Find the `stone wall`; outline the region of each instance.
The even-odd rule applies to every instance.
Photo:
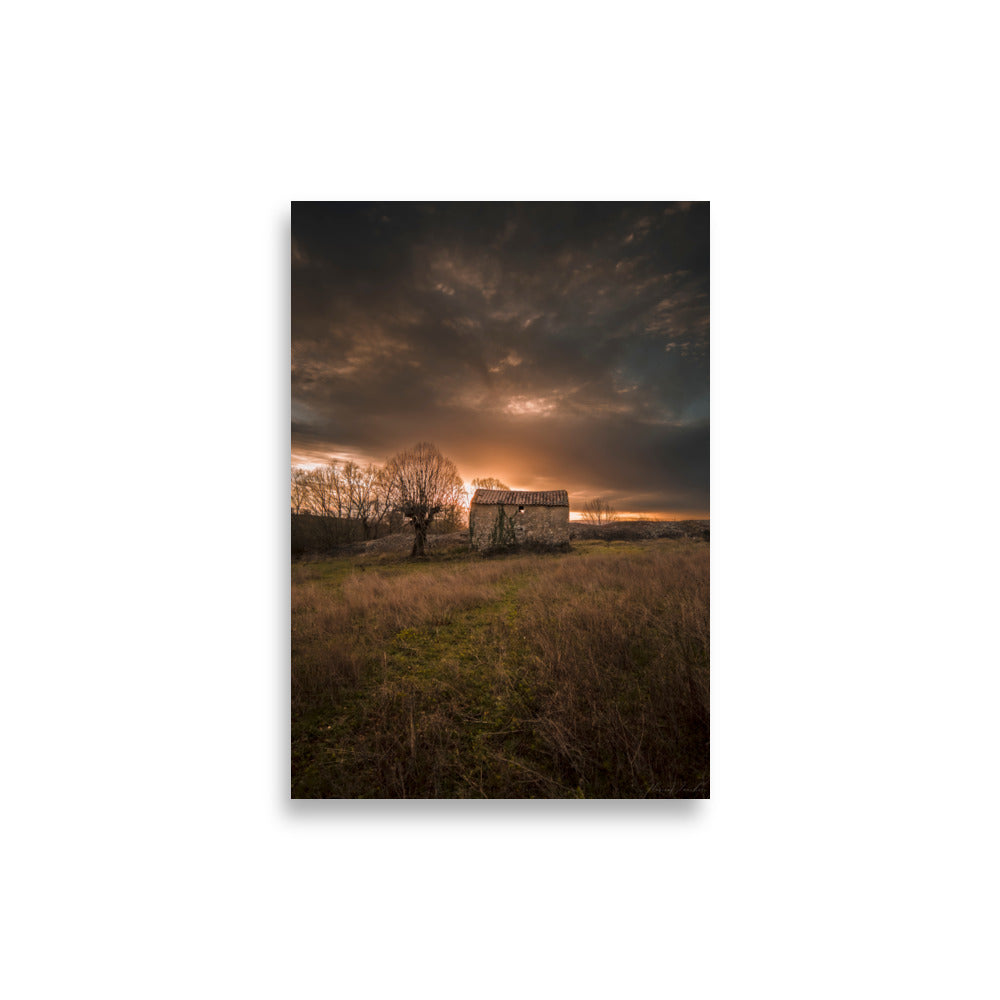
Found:
[[[510,526],[506,533],[508,542],[512,537],[516,545],[535,544],[554,546],[566,544],[569,540],[569,508],[565,506],[547,506],[525,505],[522,512],[517,505],[503,505],[505,527]],[[470,512],[470,534],[473,548],[482,551],[495,546],[494,533],[502,506],[494,504],[472,504]]]

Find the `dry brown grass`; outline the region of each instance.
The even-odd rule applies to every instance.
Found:
[[[293,567],[292,606],[292,707],[296,709],[336,700],[344,685],[359,681],[363,665],[371,660],[392,637],[407,629],[446,624],[455,612],[487,602],[496,596],[496,584],[517,571],[512,565],[482,563],[453,569],[432,566],[420,571],[386,575],[375,570],[365,571],[361,563],[344,577],[339,588],[332,587],[316,568],[304,565]]]
[[[524,588],[525,606],[519,622],[531,653],[527,660],[528,682],[537,695],[536,734],[560,771],[572,775],[583,789],[595,783],[603,791],[641,790],[643,794],[696,793],[708,784],[709,684],[708,548],[702,546],[649,552],[629,558],[566,564]]]
[[[359,560],[293,567],[292,624],[293,792],[296,796],[547,797],[703,797],[708,795],[708,545],[661,540],[641,543],[585,543],[566,556],[532,555],[418,566],[405,563],[366,565]]]

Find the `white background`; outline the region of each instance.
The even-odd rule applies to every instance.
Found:
[[[224,4],[28,4],[6,13],[0,62],[4,99],[2,402],[6,463],[3,686],[5,993],[19,997],[418,996],[969,997],[996,996],[996,370],[997,198],[995,33],[987,4],[433,4]],[[712,200],[713,799],[697,803],[289,803],[287,789],[289,200],[414,199]]]

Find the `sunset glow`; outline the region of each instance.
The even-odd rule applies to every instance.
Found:
[[[567,489],[574,518],[590,498],[603,497],[625,518],[708,518],[708,207],[706,203],[599,204],[371,204],[294,203],[292,224],[292,465],[310,469],[331,461],[379,464],[418,441],[432,441],[454,462],[471,495],[471,479],[493,476],[522,490]]]

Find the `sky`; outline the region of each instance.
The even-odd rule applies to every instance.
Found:
[[[312,466],[334,459],[379,462],[421,441],[432,442],[455,463],[464,480],[493,475],[517,490],[568,489],[572,513],[593,497],[606,498],[624,517],[709,517],[709,203],[375,203],[293,202],[291,241],[291,465]]]

